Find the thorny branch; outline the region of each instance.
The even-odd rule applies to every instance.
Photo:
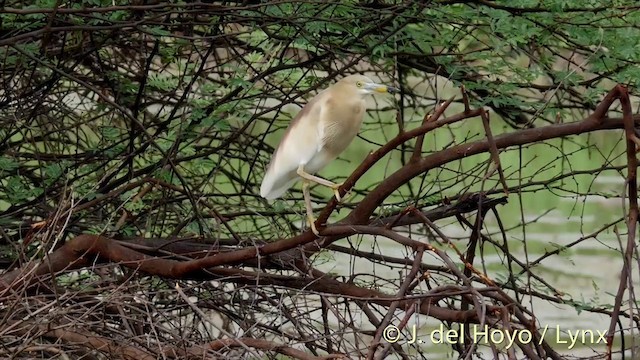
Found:
[[[632,284],[628,284],[631,270],[632,256],[636,248],[636,233],[638,218],[637,164],[638,166],[637,155],[640,142],[635,132],[636,127],[633,120],[628,90],[620,86],[616,88],[619,92],[620,100],[622,107],[624,127],[626,142],[627,166],[627,174],[626,185],[628,189],[628,198],[629,208],[627,220],[627,241],[624,253],[624,264],[621,270],[620,280],[618,290],[616,294],[615,301],[610,324],[607,335],[607,353],[608,359],[612,359],[612,350],[616,327],[619,322],[619,316],[623,298],[627,289],[632,287]]]
[[[531,331],[532,342],[517,342],[509,349],[469,342],[450,345],[464,359],[485,351],[497,357],[564,358],[542,331],[539,314],[525,297],[609,317],[607,356],[615,356],[615,340],[625,341],[640,328],[631,271],[636,249],[638,132],[627,88],[617,85],[598,103],[582,89],[593,90],[604,81],[619,81],[619,71],[637,65],[625,58],[609,69],[570,86],[544,59],[563,58],[569,73],[575,73],[577,58],[597,56],[591,47],[541,24],[560,44],[570,44],[572,57],[565,58],[566,48],[530,41],[525,48],[508,48],[507,53],[525,54],[548,84],[526,83],[487,71],[473,54],[501,53],[482,45],[479,49],[459,51],[458,43],[475,43],[476,32],[488,24],[459,19],[433,21],[423,16],[432,7],[453,4],[458,9],[495,11],[538,24],[537,15],[561,16],[541,5],[525,8],[478,1],[359,3],[347,8],[337,2],[296,2],[275,0],[252,5],[244,2],[209,3],[136,2],[128,6],[75,7],[57,0],[48,8],[9,2],[2,9],[0,119],[0,192],[13,198],[0,200],[0,320],[1,356],[15,358],[224,358],[289,356],[297,359],[429,357],[421,346],[384,342],[383,333],[388,324],[406,332],[414,325],[442,325],[453,330],[482,324],[509,333]],[[271,206],[255,194],[266,154],[272,153],[270,135],[282,127],[281,116],[339,76],[355,71],[384,79],[398,79],[403,91],[391,108],[380,104],[369,112],[377,126],[385,124],[386,113],[393,113],[400,132],[362,137],[376,148],[347,178],[341,191],[356,194],[352,203],[329,202],[321,209],[322,238],[301,230],[296,198]],[[516,194],[546,190],[578,197],[594,193],[563,186],[564,181],[609,171],[621,175],[625,169],[628,196],[627,237],[620,281],[613,306],[580,304],[535,270],[557,255],[598,239],[603,233],[626,223],[621,218],[559,247],[547,248],[533,261],[511,252],[502,206]],[[562,169],[549,178],[523,177],[514,186],[514,169],[502,168],[507,150],[608,131],[623,133],[626,139],[626,158],[606,155],[596,145],[580,148],[603,156],[603,162],[587,169]],[[412,25],[421,34],[438,34],[440,51],[430,53],[407,36]],[[477,123],[478,134],[434,144],[429,141],[457,126],[473,128]],[[637,7],[566,8],[575,18],[587,13],[614,19],[607,11],[629,12]],[[503,280],[486,267],[484,250],[495,251],[509,275]],[[493,102],[515,87],[528,95],[513,102]],[[442,80],[462,85],[461,95],[441,94]],[[514,129],[497,132],[489,113],[497,114]],[[431,91],[423,95],[410,84],[416,72]],[[488,159],[469,168],[457,165],[480,153]],[[445,226],[457,221],[465,235],[450,236]],[[560,100],[545,102],[544,113],[534,106],[552,93]],[[464,191],[441,191],[443,186],[464,182]],[[617,99],[622,105],[622,119],[610,114]],[[402,160],[398,168],[384,163],[400,152]],[[487,216],[496,218],[498,230],[486,230]],[[417,126],[410,119],[409,112],[418,113]],[[540,166],[539,171],[554,167],[553,162]],[[443,57],[457,59],[452,68]],[[581,20],[563,18],[563,25]],[[608,50],[607,62],[617,56]]]
[[[385,306],[389,309],[372,342],[368,356],[373,357],[383,329],[391,320],[396,308],[412,309],[416,305],[418,313],[429,315],[441,321],[488,324],[494,327],[507,330],[518,328],[536,331],[536,326],[519,305],[477,269],[472,272],[485,288],[474,285],[468,275],[463,274],[446,252],[423,241],[416,241],[402,235],[388,225],[396,225],[411,214],[434,230],[437,238],[455,248],[452,240],[448,239],[425,214],[415,209],[403,212],[391,221],[372,221],[371,217],[389,193],[420,173],[449,161],[484,151],[497,154],[496,150],[551,138],[606,129],[625,128],[627,135],[628,153],[630,210],[628,223],[629,231],[625,264],[608,337],[611,345],[627,280],[624,275],[629,266],[634,243],[637,212],[635,177],[635,146],[632,116],[628,104],[628,96],[624,87],[616,87],[607,95],[594,114],[579,122],[547,126],[542,128],[521,130],[480,141],[454,146],[415,160],[395,172],[376,187],[339,222],[329,225],[322,230],[322,238],[316,240],[310,231],[288,238],[256,245],[244,246],[238,243],[225,249],[214,245],[210,246],[203,252],[171,258],[158,257],[160,249],[131,247],[129,243],[92,235],[80,235],[55,250],[41,261],[35,260],[0,277],[2,298],[9,299],[21,289],[26,289],[45,281],[45,277],[64,271],[87,268],[98,263],[114,262],[140,273],[175,279],[216,279],[223,282],[283,286],[332,294]],[[416,252],[410,272],[395,296],[390,296],[352,284],[343,283],[313,268],[306,259],[340,239],[363,234],[386,238]],[[345,187],[353,186],[357,179],[398,144],[409,141],[443,125],[484,114],[481,110],[438,119],[448,104],[444,103],[436,112],[430,121],[415,129],[400,134],[376,152],[370,155],[348,180]],[[420,293],[408,293],[409,285],[421,282],[418,272],[421,267],[422,255],[425,250],[436,253],[455,279],[462,282],[460,289],[467,294],[436,289]],[[438,301],[454,294],[470,300],[474,305],[470,310],[450,309],[437,305]],[[487,199],[481,196],[471,198],[472,202],[464,205],[464,199],[452,214],[458,215],[481,207],[486,212]],[[623,119],[605,119],[607,109],[618,98],[623,104]],[[300,272],[301,278],[271,275],[266,269],[283,267]],[[541,356],[539,350],[527,344],[517,344],[531,359]],[[223,267],[238,264],[253,266],[259,264],[259,271],[255,273]],[[536,332],[535,338],[541,340],[547,356],[555,353]],[[283,256],[295,248],[305,249],[286,260]],[[337,204],[329,203],[322,214],[326,217]],[[503,309],[486,303],[489,298],[502,304]],[[514,318],[503,312],[507,307],[516,305],[516,312],[508,311]],[[258,348],[263,345],[243,340],[243,344]],[[467,269],[473,269],[473,263],[465,262]],[[458,251],[459,260],[465,261],[465,256]]]

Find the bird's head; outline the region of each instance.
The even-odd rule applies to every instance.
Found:
[[[391,94],[399,92],[397,88],[373,82],[371,79],[363,75],[350,75],[340,80],[338,84],[348,87],[362,96],[370,94],[379,93],[391,93]]]

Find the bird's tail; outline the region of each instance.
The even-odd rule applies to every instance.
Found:
[[[295,171],[282,172],[278,173],[274,171],[274,167],[270,166],[265,175],[260,188],[260,195],[267,199],[274,199],[280,197],[285,192],[294,184],[298,177]]]

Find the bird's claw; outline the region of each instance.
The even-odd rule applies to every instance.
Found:
[[[312,232],[318,237],[320,236],[319,232],[316,227],[315,223],[315,219],[312,217],[307,219],[309,220],[308,221]]]
[[[335,197],[338,202],[341,202],[343,198],[340,195],[340,190],[339,192],[340,187],[345,183],[337,183],[330,187],[333,189],[333,190]]]
[[[311,223],[311,229],[314,234],[318,237],[320,237],[320,234],[315,225],[315,223]]]

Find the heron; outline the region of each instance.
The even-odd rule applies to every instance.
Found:
[[[315,175],[320,170],[338,157],[347,147],[359,132],[363,121],[366,108],[365,97],[370,94],[381,93],[396,93],[399,89],[374,82],[364,75],[351,75],[343,78],[338,82],[319,93],[307,103],[291,122],[272,156],[260,188],[260,195],[267,199],[276,199],[283,195],[297,180],[301,179],[307,219],[314,234],[319,237],[311,204],[309,189],[311,182],[331,188],[337,201],[341,201],[339,190],[343,183],[336,183]]]

